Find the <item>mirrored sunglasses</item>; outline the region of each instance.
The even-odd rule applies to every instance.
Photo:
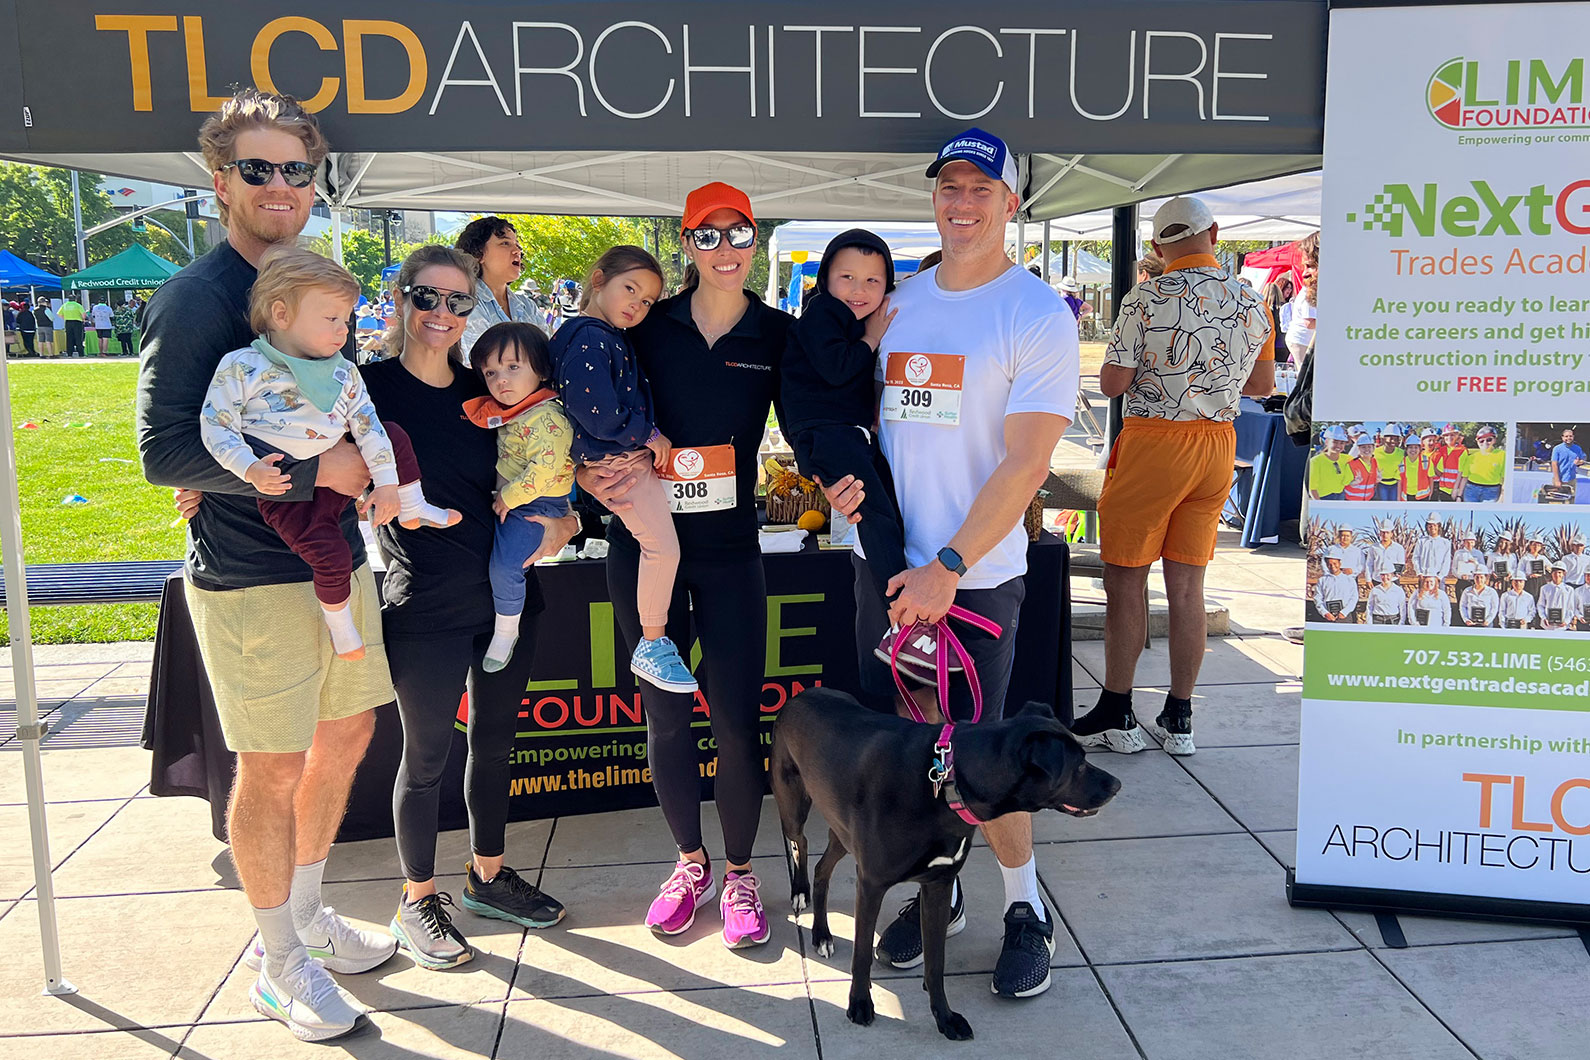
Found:
[[[314,178],[314,168],[310,163],[302,161],[292,161],[280,164],[263,159],[251,158],[238,160],[222,165],[218,171],[223,171],[235,167],[243,181],[252,186],[264,186],[270,182],[275,172],[279,169],[287,186],[300,189],[311,184]]]
[[[467,317],[476,306],[477,300],[474,295],[453,291],[445,292],[429,285],[407,285],[401,289],[413,307],[422,312],[429,312],[441,304],[444,297],[448,311],[457,317]]]
[[[756,237],[756,229],[752,224],[741,223],[722,229],[708,226],[698,227],[688,231],[695,249],[709,251],[716,249],[725,236],[733,249],[746,249],[754,244]]]

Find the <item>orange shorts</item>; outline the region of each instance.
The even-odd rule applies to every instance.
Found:
[[[1099,504],[1101,557],[1105,563],[1129,567],[1147,566],[1158,558],[1205,567],[1214,555],[1219,519],[1232,485],[1235,453],[1235,431],[1232,423],[1205,420],[1175,421],[1133,417],[1126,420],[1112,450]]]

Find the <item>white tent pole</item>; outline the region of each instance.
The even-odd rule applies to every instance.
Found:
[[[343,245],[342,218],[340,209],[334,203],[331,208],[333,257],[337,264],[342,265],[344,262]]]
[[[1042,242],[1041,265],[1042,278],[1046,284],[1050,282],[1051,229],[1051,223],[1050,219],[1044,219],[1042,230]]]
[[[778,304],[779,272],[779,233],[776,227],[768,240],[767,248],[769,267],[769,274],[767,294],[767,305],[776,308]]]
[[[4,329],[0,322],[0,422],[4,427],[4,442],[0,449],[0,547],[3,551],[4,576],[17,710],[17,739],[21,745],[45,975],[46,994],[75,994],[77,988],[63,978],[47,830],[40,745],[45,729],[38,719],[30,620],[22,546],[16,459]]]

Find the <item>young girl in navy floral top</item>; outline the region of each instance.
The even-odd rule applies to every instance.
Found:
[[[583,292],[580,315],[564,324],[550,341],[557,383],[573,428],[572,458],[576,464],[603,464],[634,475],[638,483],[628,497],[632,506],[617,514],[641,547],[637,600],[643,635],[632,654],[631,669],[641,679],[667,691],[694,692],[699,686],[665,631],[680,553],[666,487],[656,472],[667,466],[671,443],[656,428],[649,388],[623,330],[640,323],[662,291],[662,274],[656,259],[642,248],[625,245],[610,249],[596,262]]]

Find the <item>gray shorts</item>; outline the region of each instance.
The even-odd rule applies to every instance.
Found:
[[[973,660],[983,695],[983,719],[996,720],[1002,717],[1013,667],[1018,620],[1025,593],[1024,579],[1019,576],[992,588],[960,590],[956,596],[956,604],[999,625],[1003,631],[997,639],[974,627],[951,619],[951,627]],[[856,642],[861,700],[872,709],[893,714],[896,689],[887,665],[872,654],[888,627],[887,618],[863,560],[853,556],[855,570]],[[969,721],[973,710],[969,685],[962,677],[953,676],[950,695],[951,713],[956,721]]]

